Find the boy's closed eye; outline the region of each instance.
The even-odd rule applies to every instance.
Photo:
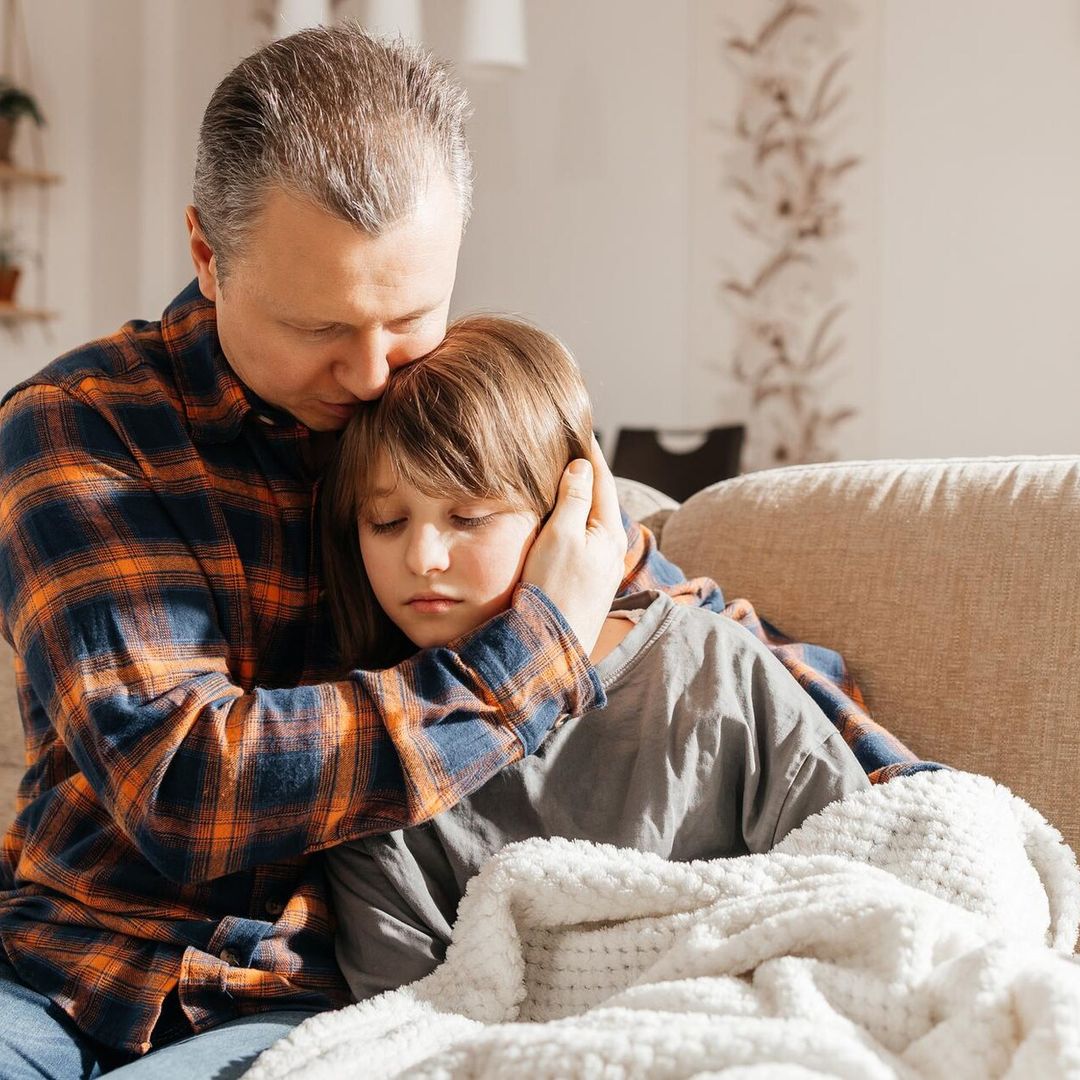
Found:
[[[477,529],[493,523],[500,514],[514,512],[509,506],[476,505],[455,509],[446,514],[446,521],[450,526],[460,529]],[[382,511],[373,513],[361,519],[361,525],[375,535],[385,535],[399,530],[408,522],[408,515],[404,513]]]

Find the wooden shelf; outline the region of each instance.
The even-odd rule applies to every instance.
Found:
[[[23,307],[11,302],[0,302],[0,322],[7,323],[12,323],[32,321],[47,321],[56,317],[57,313],[49,310]]]
[[[61,178],[58,174],[40,170],[28,169],[0,161],[0,186],[22,185],[50,185],[59,183]]]

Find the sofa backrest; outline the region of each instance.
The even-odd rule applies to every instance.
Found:
[[[843,653],[875,716],[922,757],[992,776],[1032,803],[1080,849],[1080,805],[1075,780],[1080,758],[1080,457],[838,463],[763,471],[724,481],[694,496],[664,520],[660,549],[690,576],[709,575],[721,584],[727,599],[747,597],[761,615],[798,640],[827,645]]]

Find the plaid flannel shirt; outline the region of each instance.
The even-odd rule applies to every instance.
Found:
[[[318,478],[309,466],[309,431],[250,393],[233,375],[218,346],[214,310],[192,283],[167,309],[160,323],[135,322],[62,358],[8,394],[0,411],[0,630],[13,645],[28,758],[14,822],[0,847],[0,944],[22,979],[64,1009],[82,1030],[105,1045],[136,1052],[247,1013],[287,1007],[332,1007],[348,1000],[333,954],[333,925],[317,851],[347,839],[418,823],[449,807],[541,741],[557,718],[603,704],[603,691],[571,631],[540,589],[519,585],[511,608],[458,646],[424,651],[395,669],[333,680],[333,644],[322,590],[316,516]],[[909,752],[869,720],[837,654],[788,643],[737,603],[727,610],[770,644],[837,723],[871,775],[919,767]],[[659,554],[648,531],[631,525],[625,591],[661,586],[681,600],[724,610],[721,591],[706,578],[689,582]]]

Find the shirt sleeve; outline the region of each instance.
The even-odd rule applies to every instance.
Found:
[[[40,754],[59,739],[98,802],[157,870],[176,881],[204,881],[261,863],[286,859],[355,837],[417,823],[441,812],[538,744],[557,717],[604,703],[603,691],[576,638],[553,604],[534,586],[518,586],[510,609],[452,649],[426,650],[390,671],[358,672],[338,682],[287,689],[245,689],[238,685],[235,647],[220,627],[245,597],[232,552],[208,526],[206,545],[197,542],[197,515],[176,513],[201,483],[186,460],[151,481],[139,457],[96,407],[52,385],[32,385],[5,403],[0,428],[0,592],[4,633],[19,657],[32,750]]]
[[[713,580],[706,577],[687,579],[682,570],[660,553],[655,537],[647,527],[630,519],[624,512],[622,518],[627,535],[627,548],[624,577],[617,594],[620,598],[637,592],[654,590],[664,592],[677,602],[700,606],[719,613],[724,612],[725,602],[721,587]]]
[[[871,786],[870,781],[840,734],[834,731],[821,743],[808,753],[791,784],[779,812],[770,847],[774,846],[809,817],[852,792],[866,790]]]

